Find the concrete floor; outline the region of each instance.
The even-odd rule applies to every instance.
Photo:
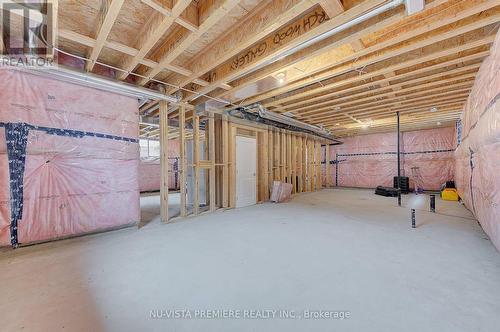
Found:
[[[141,210],[141,221],[139,227],[141,228],[153,222],[161,222],[160,213],[160,198],[159,193],[143,193],[140,198]],[[169,193],[169,215],[173,217],[179,216],[180,212],[180,193]]]
[[[498,331],[500,324],[500,256],[471,215],[458,203],[437,201],[438,215],[427,212],[427,196],[404,196],[404,208],[397,208],[395,199],[376,196],[369,190],[325,190],[296,196],[291,203],[260,205],[248,208],[210,214],[167,225],[160,224],[154,217],[140,229],[132,228],[0,253],[0,306],[2,331],[144,331],[449,331]],[[304,310],[349,311],[350,319],[150,319],[150,310],[189,310],[193,316],[201,313],[194,310],[278,310],[299,317]],[[410,206],[417,208],[418,229],[410,228]]]
[[[156,222],[160,223],[161,220],[160,215],[160,198],[159,193],[143,193],[140,198],[141,206],[141,221],[138,228],[141,228],[152,222]],[[180,216],[180,192],[170,192],[168,200],[169,202],[169,213],[170,219],[174,219]],[[200,213],[204,212],[209,210],[209,206],[200,206]],[[189,215],[193,211],[192,205],[188,204],[187,207],[187,212]]]

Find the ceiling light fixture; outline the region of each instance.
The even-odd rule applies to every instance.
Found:
[[[276,79],[277,79],[279,84],[283,84],[285,81],[285,76],[286,76],[284,72],[279,72],[281,73],[276,74]]]
[[[435,107],[432,107],[430,110],[430,112],[436,112],[439,110]]]

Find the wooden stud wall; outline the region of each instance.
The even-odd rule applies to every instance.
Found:
[[[193,157],[194,179],[193,206],[193,211],[194,215],[199,215],[199,190],[200,170],[200,166],[199,159],[200,153],[199,148],[200,142],[199,117],[196,113],[193,116],[193,129],[194,133],[193,140]]]
[[[208,114],[208,134],[209,132],[208,141],[208,158],[210,162],[209,176],[208,187],[207,187],[209,194],[208,193],[210,210],[212,212],[216,210],[216,185],[215,181],[216,177],[216,162],[215,139],[215,123],[214,114]]]
[[[199,191],[201,181],[206,181],[207,195],[209,211],[213,212],[220,208],[234,208],[236,204],[236,137],[240,135],[257,138],[257,202],[264,202],[269,200],[274,180],[293,184],[293,193],[299,193],[321,189],[321,144],[325,144],[324,140],[310,135],[243,121],[208,112],[201,115],[193,111],[187,116],[185,108],[181,105],[178,111],[179,125],[178,129],[180,144],[179,172],[181,197],[180,202],[180,217],[189,217],[187,190],[187,168],[192,166],[194,181],[192,216],[201,214]],[[168,117],[168,106],[166,102],[160,102],[160,139],[162,152],[161,195],[161,215],[164,222],[169,222],[168,207],[168,157],[167,150],[169,136]],[[187,139],[193,139],[193,164],[187,165],[186,147]],[[206,146],[205,155],[200,158],[200,147],[202,143]],[[201,119],[206,122],[202,140],[200,125]],[[189,126],[188,119],[192,122],[192,134],[185,129]],[[202,180],[200,172],[202,169],[206,175]]]
[[[187,210],[186,205],[187,195],[186,184],[187,186],[186,170],[186,148],[185,113],[185,109],[183,105],[181,105],[179,111],[179,143],[180,147],[179,164],[179,168],[180,190],[181,194],[180,201],[181,205],[180,216],[185,218],[187,215]]]
[[[320,190],[322,186],[321,179],[321,144],[325,143],[323,139],[304,134],[276,128],[269,128],[265,126],[256,126],[246,125],[239,122],[233,122],[229,118],[227,125],[223,125],[223,138],[222,145],[229,147],[227,152],[229,156],[227,163],[223,161],[222,166],[229,171],[221,177],[222,196],[228,196],[228,207],[232,208],[236,207],[236,168],[235,159],[236,151],[235,140],[238,135],[250,136],[257,138],[257,156],[258,160],[257,175],[257,198],[258,202],[268,201],[274,181],[290,182],[293,186],[293,193]]]
[[[331,174],[330,155],[331,151],[330,150],[330,145],[327,144],[325,147],[325,187],[328,188],[332,186],[331,178]]]
[[[166,101],[161,101],[160,104],[160,161],[161,166],[160,199],[160,204],[161,218],[162,222],[168,222],[169,218],[168,203],[168,193],[169,189],[168,182],[168,130],[169,132],[168,123],[168,105]]]

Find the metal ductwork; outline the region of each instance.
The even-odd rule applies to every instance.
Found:
[[[407,1],[415,1],[413,0],[394,0],[382,5],[351,20],[333,28],[305,41],[298,45],[282,53],[278,54],[250,70],[243,72],[231,80],[236,80],[252,72],[260,69],[273,63],[283,59],[295,53],[336,34],[363,22],[378,15],[395,8],[403,4],[407,5]]]
[[[332,141],[334,145],[338,144],[342,144],[331,132],[319,127],[302,122],[274,112],[269,111],[259,103],[241,107],[237,107],[225,110],[225,114],[232,116],[259,123],[293,131],[307,133],[313,135]]]
[[[414,14],[423,10],[425,6],[425,0],[405,0],[406,11],[408,15],[410,15]]]
[[[107,91],[138,98],[139,99],[143,99],[162,100],[174,103],[178,103],[180,101],[171,96],[149,89],[140,87],[130,84],[110,79],[103,78],[93,74],[80,72],[66,68],[63,66],[59,65],[56,67],[31,67],[27,68],[21,67],[11,67],[15,70],[20,70],[29,73],[46,77],[59,79],[63,81]]]

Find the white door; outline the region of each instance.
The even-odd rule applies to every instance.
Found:
[[[247,137],[237,136],[236,139],[236,207],[243,207],[253,205],[257,203],[256,173],[257,163],[257,148],[256,139]]]

